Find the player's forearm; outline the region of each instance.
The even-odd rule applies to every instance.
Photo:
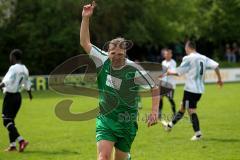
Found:
[[[152,89],[152,113],[157,115],[159,110],[159,106],[160,96],[160,92],[159,87],[156,87]]]
[[[169,73],[171,74],[167,74],[170,75],[175,76],[179,76],[179,74],[177,73]]]
[[[219,68],[216,68],[215,70],[216,76],[217,74],[218,81],[222,81],[222,80]]]
[[[82,19],[80,31],[80,44],[84,49],[88,54],[90,51],[90,46],[91,44],[90,39],[89,24],[89,17],[83,17]]]
[[[169,71],[167,72],[167,76],[179,76],[179,74],[177,72]]]

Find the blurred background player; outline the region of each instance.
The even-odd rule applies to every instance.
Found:
[[[173,75],[180,76],[184,74],[186,78],[184,90],[184,94],[181,107],[177,114],[174,117],[171,122],[167,123],[168,122],[162,121],[162,122],[164,126],[167,131],[170,131],[173,127],[183,116],[186,110],[187,109],[191,119],[193,129],[195,133],[195,134],[191,139],[192,141],[199,140],[201,139],[202,135],[200,128],[199,120],[197,114],[197,104],[201,97],[201,96],[204,92],[204,81],[205,73],[207,68],[215,69],[216,74],[218,79],[217,84],[221,86],[223,85],[223,84],[218,66],[219,66],[219,64],[213,60],[207,57],[196,52],[196,46],[195,42],[191,41],[187,41],[185,47],[186,52],[187,56],[184,57],[180,66],[181,67],[178,67],[176,71],[174,71],[168,70],[167,75]]]
[[[162,116],[163,102],[163,98],[165,95],[168,99],[171,105],[171,108],[174,116],[176,112],[176,106],[174,100],[174,91],[176,88],[176,86],[175,77],[171,75],[167,76],[162,77],[161,75],[160,78],[161,78],[160,85],[161,89],[160,89],[162,97],[160,100],[159,105],[159,118],[160,120]],[[164,60],[162,63],[162,70],[164,74],[165,72],[166,74],[167,70],[175,71],[176,69],[176,63],[174,59],[172,59],[172,50],[167,48],[162,50],[162,54],[164,58]],[[162,93],[163,92],[165,93]]]
[[[96,136],[98,155],[98,160],[110,160],[114,148],[115,150],[115,160],[124,160],[129,159],[130,150],[138,129],[137,122],[138,104],[136,99],[139,95],[138,94],[139,84],[141,80],[145,80],[145,84],[147,84],[151,87],[153,96],[152,101],[152,111],[148,119],[148,125],[149,127],[157,123],[159,96],[159,89],[151,78],[140,66],[126,58],[126,54],[127,50],[125,46],[125,38],[117,38],[109,41],[108,52],[103,51],[91,44],[89,29],[89,20],[93,13],[94,8],[96,4],[94,2],[91,4],[83,6],[82,19],[80,33],[80,43],[83,48],[90,56],[96,65],[98,76],[97,78],[99,91],[99,100],[100,112],[96,120]]]
[[[30,100],[32,99],[31,88],[31,83],[28,79],[29,75],[29,72],[25,65],[21,63],[22,57],[22,51],[18,49],[14,49],[10,54],[10,61],[11,65],[8,71],[2,81],[0,85],[0,88],[3,89],[4,94],[5,94],[3,103],[2,114],[3,121],[4,125],[8,131],[9,135],[10,145],[5,151],[16,151],[16,139],[19,143],[19,152],[23,152],[26,147],[29,143],[23,139],[20,135],[15,125],[15,121],[14,121],[19,110],[20,109],[22,100],[20,92],[21,87],[23,86],[28,92]]]

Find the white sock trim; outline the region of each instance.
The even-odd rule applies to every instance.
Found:
[[[196,134],[194,135],[198,136],[202,135],[201,131],[198,131],[194,133]]]
[[[24,140],[22,136],[19,136],[17,139],[18,142],[22,141],[23,140]]]
[[[11,122],[7,124],[6,126],[7,130],[9,126],[10,126],[14,124]]]
[[[12,142],[11,144],[10,142],[10,147],[16,147],[16,142]]]
[[[172,129],[173,126],[173,123],[171,122],[169,122],[169,127],[170,125]]]

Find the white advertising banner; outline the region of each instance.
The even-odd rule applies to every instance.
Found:
[[[70,75],[66,77],[65,81],[64,81],[66,85],[70,84],[71,85],[78,86],[80,85],[88,87],[97,87],[96,80],[96,75],[94,74],[88,74],[87,79],[88,79],[86,82],[86,77],[84,78],[83,79],[84,75],[82,74],[77,74],[73,75]],[[220,71],[224,82],[240,82],[240,68],[236,68],[232,69],[221,69]],[[38,76],[31,76],[32,88],[34,90],[47,90],[49,89],[48,82],[48,76],[46,75],[40,75]],[[214,70],[209,70],[206,72],[205,81],[207,83],[212,83],[217,81],[217,78],[215,73]],[[150,74],[157,84],[159,84],[159,80],[158,77],[160,73],[155,71],[154,72],[150,72]],[[184,84],[184,80],[185,78],[184,76],[182,77],[176,77],[176,80],[177,84]],[[2,78],[3,77],[0,77],[0,83]]]
[[[226,82],[240,82],[240,68],[236,68],[232,69],[220,69],[220,70],[222,77],[223,81]],[[217,77],[214,70],[207,70],[206,73],[205,78],[205,82],[208,83],[213,83],[217,81]],[[176,77],[176,83],[179,84],[184,84],[185,77],[183,76],[179,77]],[[151,74],[154,78],[157,82],[158,81],[157,79],[159,75],[159,72],[151,72]]]

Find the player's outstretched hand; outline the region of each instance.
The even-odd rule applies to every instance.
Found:
[[[148,118],[147,124],[148,122],[148,127],[150,127],[156,124],[157,124],[158,120],[158,114],[151,113]]]
[[[32,94],[30,94],[29,97],[30,100],[34,99],[33,98]]]
[[[223,87],[223,81],[219,80],[218,82],[217,80],[217,84],[221,87]]]
[[[162,74],[157,77],[160,79],[161,79],[166,76],[166,74]]]
[[[29,90],[28,92],[27,90],[29,97],[29,99],[32,100],[33,98],[31,90]]]
[[[96,6],[96,2],[94,1],[93,0],[92,4],[85,5],[83,8],[82,15],[82,17],[87,17],[88,18],[92,16],[94,9]]]

